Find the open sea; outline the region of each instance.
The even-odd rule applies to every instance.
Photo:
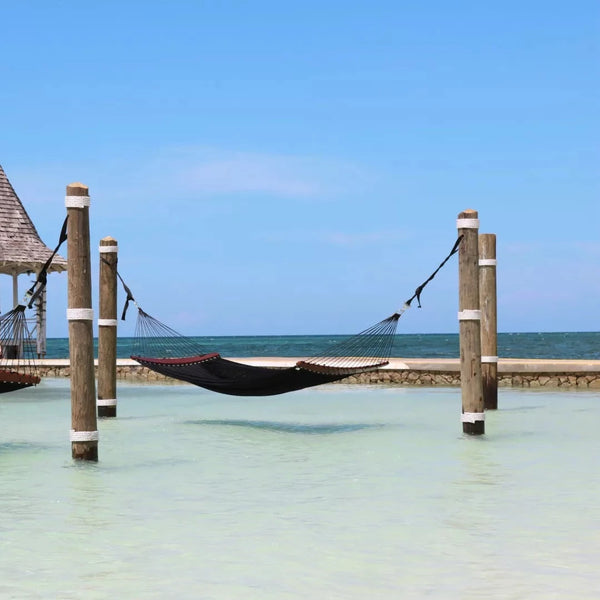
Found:
[[[347,337],[338,335],[313,335],[311,336],[239,336],[201,337],[193,338],[206,353],[217,352],[226,357],[277,357],[313,357]],[[498,333],[498,356],[506,358],[600,359],[600,332],[572,332],[554,333],[543,332],[539,333]],[[400,334],[396,337],[391,356],[403,358],[453,358],[459,356],[459,341],[458,334]],[[49,338],[47,342],[47,358],[69,358],[68,338]],[[128,358],[132,353],[134,338],[118,338],[118,358]]]

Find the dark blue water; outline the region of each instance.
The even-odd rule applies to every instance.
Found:
[[[540,333],[499,333],[498,338],[498,356],[508,358],[600,359],[600,332],[575,332],[553,333],[542,332]],[[242,336],[202,337],[193,338],[205,352],[217,352],[226,357],[242,357],[279,356],[310,357],[319,354],[346,337],[337,335],[317,335],[315,336]],[[404,358],[454,358],[459,356],[459,343],[458,334],[401,334],[396,336],[392,356]],[[47,340],[48,358],[68,358],[68,338],[51,338]],[[133,338],[118,338],[118,358],[127,358],[132,354]]]

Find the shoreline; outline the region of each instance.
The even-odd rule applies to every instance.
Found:
[[[498,387],[593,389],[600,389],[600,360],[542,359],[528,359],[500,358],[498,362]],[[391,358],[389,364],[377,370],[347,377],[340,382],[347,384],[382,384],[408,386],[460,386],[460,359],[417,359]],[[149,370],[131,359],[117,359],[117,379],[150,383],[164,383],[173,380]],[[70,359],[41,359],[35,361],[39,374],[43,377],[70,377]],[[243,357],[229,359],[245,364],[264,367],[283,368],[294,366],[300,358],[288,357]],[[15,367],[20,361],[14,361]],[[97,358],[94,363],[97,369]]]

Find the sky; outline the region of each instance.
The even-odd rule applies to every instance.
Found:
[[[47,246],[55,246],[65,213],[65,186],[78,180],[89,186],[94,306],[97,312],[98,240],[109,235],[119,241],[119,271],[144,310],[182,333],[193,335],[271,335],[355,333],[392,314],[444,258],[456,239],[456,218],[465,208],[478,210],[482,233],[497,234],[498,331],[599,331],[600,294],[600,77],[600,4],[595,0],[507,0],[503,2],[371,0],[281,2],[265,1],[47,1],[1,2],[0,73],[0,162]],[[424,291],[421,309],[414,307],[401,318],[399,333],[457,333],[458,263],[454,257]],[[48,286],[48,337],[66,337],[67,275],[52,274]],[[0,309],[12,308],[11,279],[0,275]],[[131,336],[136,321],[133,311],[118,333]],[[32,279],[20,277],[23,293]]]

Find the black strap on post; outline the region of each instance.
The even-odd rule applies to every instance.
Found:
[[[25,294],[25,298],[29,298],[28,307],[30,310],[37,299],[43,291],[47,283],[47,272],[52,262],[60,247],[67,238],[67,229],[68,215],[64,221],[61,230],[58,243],[54,250],[42,268],[35,282]]]
[[[130,302],[136,303],[135,298],[134,298],[130,289],[125,283],[122,277],[117,270],[117,275],[119,278],[127,295],[126,301],[122,313],[121,320],[126,320],[126,315]]]
[[[115,272],[121,283],[127,295],[126,301],[122,313],[121,320],[126,321],[126,315],[130,302],[136,303],[135,299],[129,287],[127,286],[115,265],[110,264],[105,258],[101,258],[102,262],[103,262],[112,268],[114,268]]]
[[[421,308],[420,296],[422,292],[425,287],[436,275],[446,263],[458,250],[461,242],[463,238],[462,234],[457,239],[451,251],[448,255],[437,268],[429,277],[427,280],[417,287],[413,295],[410,299],[406,301],[405,305],[410,306],[412,301],[416,298],[418,303],[418,307]]]

